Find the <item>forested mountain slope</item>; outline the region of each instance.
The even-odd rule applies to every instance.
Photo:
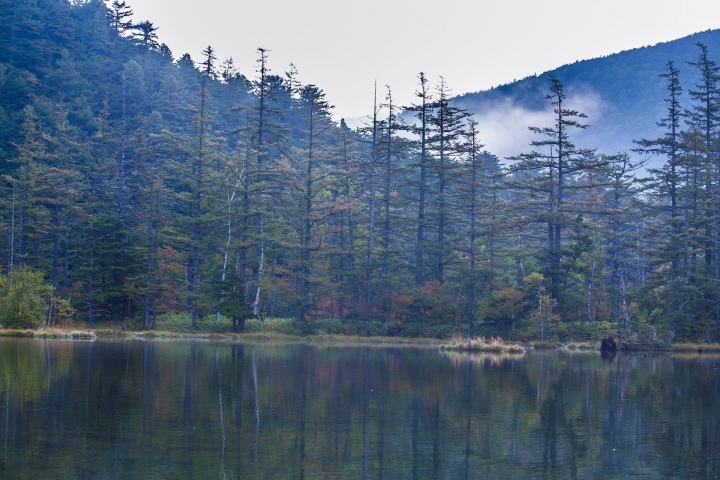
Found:
[[[656,123],[665,113],[666,82],[658,75],[665,72],[667,61],[672,60],[680,71],[679,81],[684,91],[680,101],[685,108],[691,107],[686,91],[695,90],[700,78],[698,70],[685,62],[697,62],[698,53],[696,43],[701,42],[707,46],[711,55],[720,55],[720,29],[695,34],[676,40],[626,51],[600,58],[579,61],[539,75],[534,75],[490,90],[460,95],[453,99],[453,103],[476,114],[481,134],[490,150],[502,157],[513,155],[524,149],[531,138],[526,127],[548,119],[549,105],[544,99],[549,87],[548,74],[553,74],[564,84],[570,105],[588,114],[591,127],[577,135],[577,144],[608,154],[629,151],[634,148],[633,140],[658,137],[659,133]],[[657,165],[659,160],[653,159],[653,164]]]

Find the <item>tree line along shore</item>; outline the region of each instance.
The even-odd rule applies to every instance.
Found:
[[[230,58],[220,62],[210,45],[196,62],[187,54],[177,57],[160,40],[151,21],[136,21],[126,2],[83,2],[0,2],[0,97],[0,252],[0,323],[7,328],[73,328],[146,330],[242,332],[282,325],[291,335],[319,333],[404,338],[501,337],[507,341],[594,342],[609,335],[626,344],[664,347],[676,342],[718,342],[720,329],[720,72],[708,47],[698,43],[694,58],[669,59],[662,77],[668,88],[656,138],[638,139],[623,152],[603,152],[573,143],[576,133],[589,127],[585,113],[570,108],[561,77],[547,76],[548,125],[530,126],[536,139],[512,158],[500,159],[485,149],[473,114],[454,105],[447,81],[419,73],[414,103],[398,106],[389,87],[378,89],[365,126],[356,130],[332,120],[332,106],[320,86],[304,83],[294,64],[275,72],[268,49],[258,49],[256,71],[239,73]],[[679,69],[695,69],[701,80],[695,85],[680,85]],[[646,168],[643,162],[652,156],[662,160],[660,168]]]

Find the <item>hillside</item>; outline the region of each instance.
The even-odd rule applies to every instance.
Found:
[[[549,83],[548,74],[553,73],[565,86],[570,106],[588,114],[590,127],[576,137],[576,143],[582,147],[595,148],[604,153],[615,153],[632,149],[634,139],[658,137],[656,121],[665,114],[663,100],[666,95],[666,82],[657,75],[665,72],[667,62],[671,59],[680,70],[680,80],[683,90],[681,100],[685,108],[691,103],[687,93],[699,80],[699,72],[685,62],[696,62],[698,55],[697,43],[701,42],[708,46],[711,58],[717,60],[720,56],[720,30],[710,30],[665,43],[630,50],[600,58],[575,62],[544,73],[485,91],[464,94],[455,98],[455,105],[475,113],[479,121],[482,138],[490,151],[504,157],[526,150],[532,135],[526,130],[529,125],[542,125],[550,109],[549,103],[544,97],[548,92]]]

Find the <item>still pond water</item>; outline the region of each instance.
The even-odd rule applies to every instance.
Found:
[[[447,354],[428,348],[375,348],[336,346],[218,344],[194,342],[88,342],[0,339],[0,478],[199,478],[358,478],[417,479],[504,478],[717,478],[720,474],[720,357],[703,355],[622,355],[603,360],[598,353],[535,353],[520,357]]]

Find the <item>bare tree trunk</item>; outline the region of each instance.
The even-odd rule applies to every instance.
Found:
[[[125,73],[123,70],[122,79],[122,117],[121,130],[120,155],[118,159],[117,201],[117,205],[116,207],[118,220],[122,221],[125,207],[125,201],[124,197],[126,170],[125,152],[126,148],[126,78]]]
[[[276,274],[277,258],[276,254],[273,254],[273,259],[272,263],[270,277],[271,275],[271,282],[270,307],[270,311],[269,313],[271,318],[274,318],[275,314],[276,295],[276,291],[277,279]]]
[[[417,236],[415,254],[415,282],[417,286],[421,286],[423,282],[424,235],[425,219],[425,209],[427,181],[427,150],[427,141],[426,137],[427,129],[427,114],[430,107],[428,104],[427,81],[422,71],[419,75],[420,83],[420,90],[417,94],[422,101],[419,107],[420,133],[420,182],[418,188],[418,206],[417,229]]]
[[[368,224],[368,248],[367,255],[368,263],[366,273],[366,335],[370,335],[370,328],[372,316],[373,290],[372,285],[373,281],[374,247],[375,211],[375,198],[377,167],[377,129],[378,125],[377,116],[377,93],[375,88],[375,98],[373,110],[372,144],[371,149],[370,181],[369,190],[368,209],[369,213]]]
[[[90,268],[88,292],[88,324],[89,328],[94,328],[94,311],[93,307],[94,285],[93,270],[94,266],[93,259],[93,254],[91,250],[90,257]]]
[[[202,202],[204,183],[203,173],[205,150],[204,138],[205,134],[207,101],[206,79],[204,77],[201,84],[200,101],[200,108],[197,127],[197,148],[192,163],[192,172],[194,183],[193,201],[191,209],[191,249],[188,261],[188,306],[190,311],[192,328],[197,328],[199,283],[200,249],[202,213]]]
[[[587,304],[588,322],[593,322],[592,313],[592,292],[593,286],[596,267],[596,262],[598,247],[598,233],[596,228],[596,233],[595,237],[591,273],[587,288]],[[581,330],[583,328],[581,325]]]
[[[243,177],[243,170],[241,170],[240,174],[236,176],[236,181],[232,191],[227,194],[227,217],[226,221],[227,229],[227,234],[224,251],[223,252],[223,265],[221,277],[221,281],[224,285],[227,277],[228,258],[232,239],[232,210],[239,186]],[[219,304],[223,301],[224,291],[222,288],[220,292]],[[216,311],[216,323],[219,322],[220,316],[220,312]]]
[[[264,332],[264,326],[259,311],[259,305],[261,289],[261,285],[265,255],[264,251],[263,224],[262,214],[259,219],[260,250],[258,272],[257,278],[258,284],[255,293],[255,299],[253,305],[253,312],[261,326],[262,331]]]
[[[14,264],[14,260],[15,240],[14,242],[15,234],[15,182],[12,178],[12,195],[11,218],[10,243],[10,252],[9,273],[13,273]]]
[[[394,125],[394,118],[392,96],[388,87],[388,101],[387,140],[386,150],[383,200],[384,200],[383,244],[382,275],[382,290],[383,294],[385,331],[387,331],[390,316],[391,306],[391,300],[388,282],[389,272],[389,266],[390,228],[391,222],[390,218],[392,170],[392,137]]]

